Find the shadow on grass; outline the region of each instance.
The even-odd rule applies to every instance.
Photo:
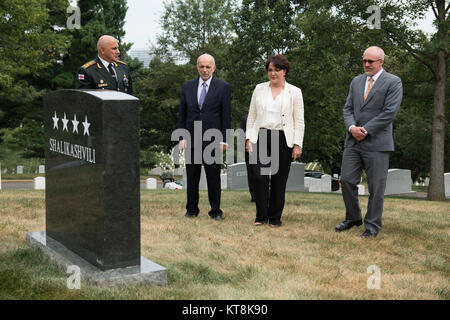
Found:
[[[110,293],[104,289],[83,285],[83,290],[69,290],[67,287],[67,279],[69,275],[60,269],[54,264],[36,248],[20,248],[0,253],[0,300],[21,300],[84,299],[92,298],[92,294],[97,299],[117,299],[117,294]]]

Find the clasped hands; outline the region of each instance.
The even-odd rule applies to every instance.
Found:
[[[366,138],[367,136],[367,132],[364,127],[360,127],[354,126],[350,129],[350,132],[355,139],[359,142]]]
[[[292,155],[292,160],[294,161],[301,156],[302,152],[302,148],[296,144],[295,143],[293,148]],[[253,152],[252,145],[249,139],[247,139],[246,142],[245,148],[248,153],[252,153]]]

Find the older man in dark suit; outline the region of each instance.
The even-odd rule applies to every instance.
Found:
[[[220,208],[221,186],[220,176],[221,162],[216,159],[222,159],[221,154],[217,154],[218,147],[214,149],[211,155],[215,160],[212,162],[204,157],[205,149],[210,143],[221,144],[220,153],[226,150],[226,130],[230,128],[231,114],[231,89],[229,83],[212,76],[216,68],[214,58],[208,54],[202,54],[197,61],[198,78],[185,82],[182,87],[179,109],[178,128],[187,130],[191,137],[182,137],[179,144],[181,150],[188,148],[186,155],[187,196],[186,212],[185,217],[196,217],[199,213],[199,184],[202,164],[205,169],[208,191],[208,196],[211,208],[208,216],[221,222],[223,213]],[[209,130],[215,137],[212,142],[204,141],[204,134]],[[197,145],[193,142],[201,140],[201,144]],[[196,130],[201,124],[201,131]],[[217,138],[217,133],[222,136]]]
[[[345,142],[341,170],[341,179],[342,193],[346,208],[346,219],[334,228],[338,232],[343,231],[362,224],[362,216],[359,204],[357,185],[360,181],[363,168],[366,172],[369,192],[369,198],[367,212],[364,218],[365,231],[360,237],[367,238],[376,237],[381,228],[384,196],[389,165],[389,152],[394,151],[393,130],[392,124],[402,102],[402,83],[400,78],[383,70],[384,52],[380,47],[370,47],[363,53],[363,65],[365,73],[354,78],[351,83],[349,92],[343,112],[345,125],[348,131]]]

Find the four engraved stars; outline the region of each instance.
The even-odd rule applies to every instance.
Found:
[[[64,113],[64,117],[59,119],[57,116],[56,112],[55,110],[53,118],[52,116],[53,124],[53,129],[55,129],[59,130],[58,124],[59,120],[60,119],[62,119],[61,120],[63,124],[62,130],[67,132],[69,131],[68,126],[69,121],[71,121],[73,126],[73,130],[72,133],[79,133],[78,130],[78,124],[80,123],[77,119],[76,114],[74,114],[74,116],[73,120],[71,120],[67,119],[66,113]],[[83,135],[87,135],[90,136],[89,128],[91,124],[91,123],[88,122],[87,116],[86,114],[84,122],[82,122],[84,129]]]

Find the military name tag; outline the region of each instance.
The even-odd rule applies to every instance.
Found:
[[[107,87],[108,85],[108,84],[103,82],[105,81],[101,79],[99,85],[98,83],[98,87],[102,88],[103,87]]]

